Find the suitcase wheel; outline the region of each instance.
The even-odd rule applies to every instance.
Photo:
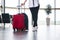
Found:
[[[15,28],[12,29],[15,31]]]

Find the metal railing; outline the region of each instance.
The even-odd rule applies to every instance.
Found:
[[[6,8],[13,9],[17,9],[17,7],[4,7]],[[53,10],[60,10],[60,8],[50,8]],[[40,8],[40,10],[45,10],[47,8]],[[30,8],[26,8],[24,9],[29,9]],[[0,7],[1,9],[1,5]],[[23,9],[25,8],[21,8]]]

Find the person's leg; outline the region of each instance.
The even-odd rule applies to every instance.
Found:
[[[35,19],[34,16],[35,18],[35,13],[34,15],[35,11],[34,9],[36,8],[30,8],[30,9],[32,16],[32,22],[34,22]],[[35,27],[34,23],[33,24],[33,31],[37,30],[35,28]]]
[[[38,14],[39,7],[37,7],[33,10],[35,11],[34,14],[34,27],[37,26]]]
[[[39,7],[34,7],[36,8],[30,8],[31,13],[32,15],[32,19],[34,22],[33,27],[33,31],[37,30],[37,25],[38,13]]]
[[[37,26],[37,25],[38,13],[39,7],[34,7],[36,8],[30,8],[31,13],[32,15],[32,19],[34,22],[34,23],[33,27]]]
[[[32,16],[32,24],[34,25],[33,21],[34,23],[34,8],[30,8],[30,9]],[[34,26],[33,25],[33,27],[34,27]]]

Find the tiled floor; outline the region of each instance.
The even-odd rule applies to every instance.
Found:
[[[32,31],[32,26],[29,26],[29,31],[27,32],[13,32],[13,29],[11,27],[7,27],[5,30],[1,29],[0,32],[0,40],[60,40],[60,25],[55,25],[57,26],[53,25],[49,26],[49,27],[45,25],[38,25],[38,30],[35,32]]]

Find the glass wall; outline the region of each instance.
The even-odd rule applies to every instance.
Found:
[[[0,6],[1,4],[1,0],[0,1]]]
[[[19,0],[5,0],[5,6],[10,7],[17,7],[19,3],[18,4]],[[27,0],[25,7],[28,8],[28,2]],[[21,4],[21,3],[25,2],[23,1],[25,0],[20,0],[20,6]]]
[[[17,7],[18,1],[19,0],[5,0],[5,6],[10,7]]]
[[[60,10],[56,10],[56,24],[59,25],[60,25]]]
[[[54,8],[54,0],[39,0],[40,6],[40,8],[38,16],[38,22],[40,23],[37,23],[43,25],[44,24],[45,26],[46,22],[46,19],[47,15],[44,9],[48,7],[47,6],[49,3],[52,7],[53,8]],[[18,6],[18,2],[19,0],[5,0],[5,6],[8,7],[17,7]],[[17,8],[13,9],[9,8],[11,9],[7,8],[6,7],[6,11],[5,9],[6,13],[8,13],[12,15],[19,13],[18,12]],[[51,24],[54,24],[54,11],[53,9],[51,14],[50,13]],[[25,8],[29,8],[28,5],[29,0],[28,0],[26,4],[25,3]],[[23,1],[25,0],[20,0],[20,4],[21,6],[21,3],[25,2]],[[43,8],[43,10],[40,9]],[[27,12],[26,11],[26,13],[27,13]]]
[[[1,7],[0,9],[0,16],[1,14]],[[1,5],[1,0],[0,1],[0,7]]]
[[[56,24],[60,24],[59,22],[60,22],[60,13],[59,12],[60,12],[60,10],[58,10],[60,8],[60,6],[58,5],[60,3],[60,0],[39,0],[39,3],[40,3],[40,10],[39,10],[39,14],[38,14],[38,22],[39,22],[39,24],[44,24],[45,25],[46,24],[46,17],[47,17],[47,15],[44,9],[47,8],[47,5],[50,4],[53,10],[52,10],[52,13],[50,14],[51,23],[50,24],[54,24],[55,22],[54,21],[56,20]],[[18,6],[18,0],[5,0],[5,6],[6,6],[5,12],[10,14],[13,15],[18,13],[17,6]],[[26,2],[26,4],[25,4],[25,8],[29,8],[28,4],[30,4],[28,3],[29,2],[29,0]],[[21,3],[23,3],[24,2],[24,0],[20,0],[20,5],[21,5]],[[56,5],[56,8],[58,8],[58,9],[56,9],[56,13],[55,13],[55,10],[54,9]],[[1,0],[0,0],[0,5],[1,5]],[[26,13],[28,13],[25,11]],[[28,14],[29,17],[29,14]],[[56,2],[55,2],[56,1]],[[23,9],[22,9],[23,10]],[[27,9],[26,10],[27,10]],[[29,9],[28,9],[29,10]],[[56,14],[56,15],[55,15]]]
[[[54,7],[54,0],[40,0],[40,9],[43,9],[41,10],[39,12],[39,19],[40,23],[38,24],[40,24],[44,25],[42,24],[46,25],[46,20],[47,14],[45,10],[44,9],[48,7],[47,6],[49,3],[53,9]],[[54,24],[54,10],[52,10],[52,13],[50,15],[50,22],[51,20],[50,24]]]
[[[56,8],[58,8],[56,11],[56,24],[60,25],[60,7],[59,3],[60,5],[60,0],[56,0]]]
[[[40,6],[41,4],[40,8],[46,8],[46,7],[49,3],[52,7],[53,9],[54,7],[54,0],[39,0],[40,2]]]
[[[59,6],[60,3],[60,0],[56,0],[56,8],[60,8],[60,4]]]

